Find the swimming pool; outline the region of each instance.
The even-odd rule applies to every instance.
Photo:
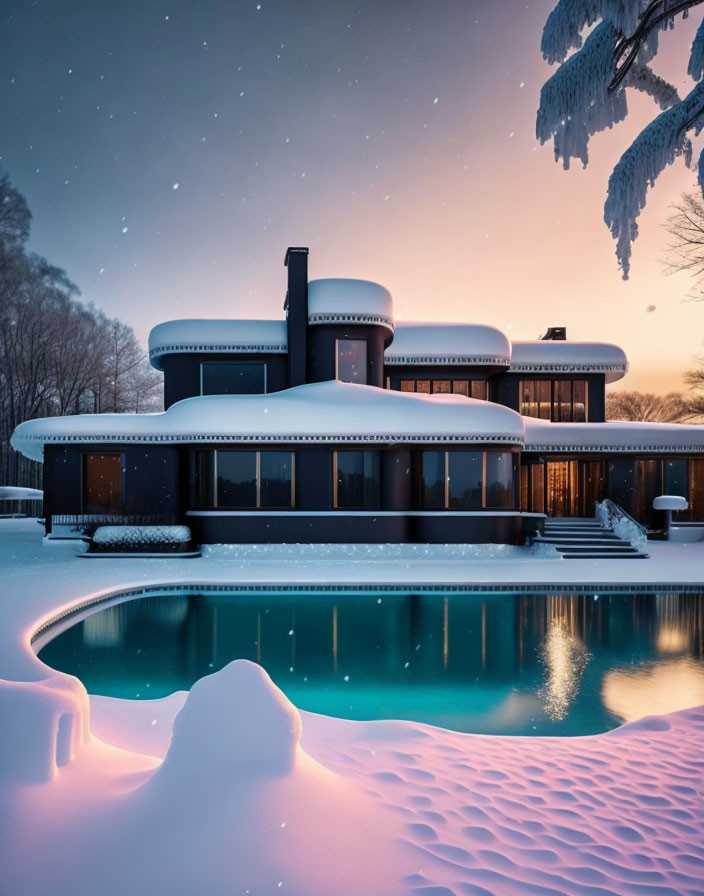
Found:
[[[704,594],[387,594],[245,594],[165,592],[102,608],[63,631],[38,652],[42,662],[81,678],[89,693],[142,700],[165,696],[241,657],[261,663],[298,708],[350,719],[404,718],[468,732],[501,734],[572,735],[597,733],[641,717],[704,703]]]

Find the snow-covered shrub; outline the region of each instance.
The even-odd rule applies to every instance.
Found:
[[[170,552],[186,550],[191,540],[191,533],[189,527],[180,525],[108,525],[98,527],[93,536],[92,543],[92,549],[105,552],[111,551],[118,552]]]

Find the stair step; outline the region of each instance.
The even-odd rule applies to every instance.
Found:
[[[559,545],[563,544],[568,546],[573,545],[577,546],[582,545],[586,546],[593,545],[618,545],[623,543],[619,538],[567,538],[549,537],[536,537],[533,542]]]
[[[645,559],[649,558],[649,554],[638,552],[622,554],[605,554],[597,553],[589,554],[585,553],[581,554],[573,553],[563,555],[563,559],[639,559]]]
[[[604,553],[612,553],[631,552],[637,549],[625,542],[621,542],[617,544],[612,544],[597,545],[590,547],[582,545],[565,545],[557,549],[565,552],[587,552],[591,549]]]

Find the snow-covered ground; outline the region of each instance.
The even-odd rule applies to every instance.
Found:
[[[406,722],[346,722],[297,711],[257,666],[241,660],[164,700],[139,702],[88,697],[79,681],[46,668],[34,655],[29,640],[42,622],[89,598],[152,584],[314,585],[523,584],[702,584],[704,544],[651,544],[649,561],[570,561],[534,556],[520,547],[480,551],[455,547],[236,547],[215,549],[196,559],[83,559],[74,543],[42,544],[40,527],[32,520],[0,520],[0,892],[39,894],[226,894],[425,894],[429,896],[548,894],[701,894],[704,890],[704,707],[642,720],[603,735],[579,738],[502,738],[460,734]]]

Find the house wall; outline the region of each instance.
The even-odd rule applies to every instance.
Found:
[[[528,512],[545,512],[552,516],[555,512],[551,506],[545,470],[548,463],[573,462],[578,468],[598,462],[602,465],[603,481],[597,495],[592,495],[598,499],[609,498],[642,524],[652,528],[663,528],[665,521],[664,512],[653,511],[652,504],[653,498],[665,493],[680,494],[689,500],[689,511],[676,514],[679,519],[704,520],[704,488],[698,485],[704,474],[704,458],[679,455],[613,454],[537,454],[525,452],[522,457],[522,496],[521,509]],[[544,485],[545,503],[537,506],[531,501],[530,477],[539,476]],[[676,485],[667,472],[669,462],[673,462],[682,473]],[[591,515],[594,509],[576,499],[577,515]],[[583,481],[579,471],[568,488]]]
[[[164,375],[164,406],[166,410],[179,400],[201,395],[201,363],[223,361],[264,362],[267,366],[267,392],[276,392],[287,388],[287,354],[229,354],[207,353],[205,354],[175,354],[165,356],[162,360]]]
[[[367,384],[379,387],[384,386],[384,368],[383,355],[385,344],[391,337],[387,328],[381,326],[371,325],[320,324],[308,327],[308,382],[321,382],[336,379],[336,339],[362,339],[367,341]]]
[[[186,518],[198,543],[275,543],[320,542],[324,543],[409,542],[450,543],[516,543],[522,536],[523,521],[519,511],[420,511],[414,503],[414,479],[418,474],[418,461],[412,446],[382,447],[365,445],[340,447],[378,451],[380,484],[378,506],[367,510],[335,510],[333,494],[333,453],[336,446],[292,445],[295,456],[295,509],[290,511],[209,509],[195,507],[192,501]],[[272,448],[266,445],[251,445],[252,450]],[[202,446],[206,451],[224,446]]]
[[[391,389],[400,390],[401,380],[489,380],[489,395],[492,396],[491,385],[491,376],[496,370],[492,368],[470,365],[392,365],[386,364],[384,385],[388,384]]]
[[[90,454],[124,453],[124,513],[165,517],[179,521],[188,502],[186,477],[182,475],[182,451],[176,446],[142,445],[81,445],[71,446],[45,445],[44,474],[44,511],[47,522],[47,532],[51,531],[51,518],[55,515],[81,515],[83,511],[83,455]]]
[[[557,372],[552,374],[506,373],[495,378],[493,389],[493,400],[518,412],[520,411],[520,400],[519,385],[522,380],[546,380],[571,379],[586,380],[588,384],[588,397],[587,422],[605,422],[605,374],[561,374]]]

